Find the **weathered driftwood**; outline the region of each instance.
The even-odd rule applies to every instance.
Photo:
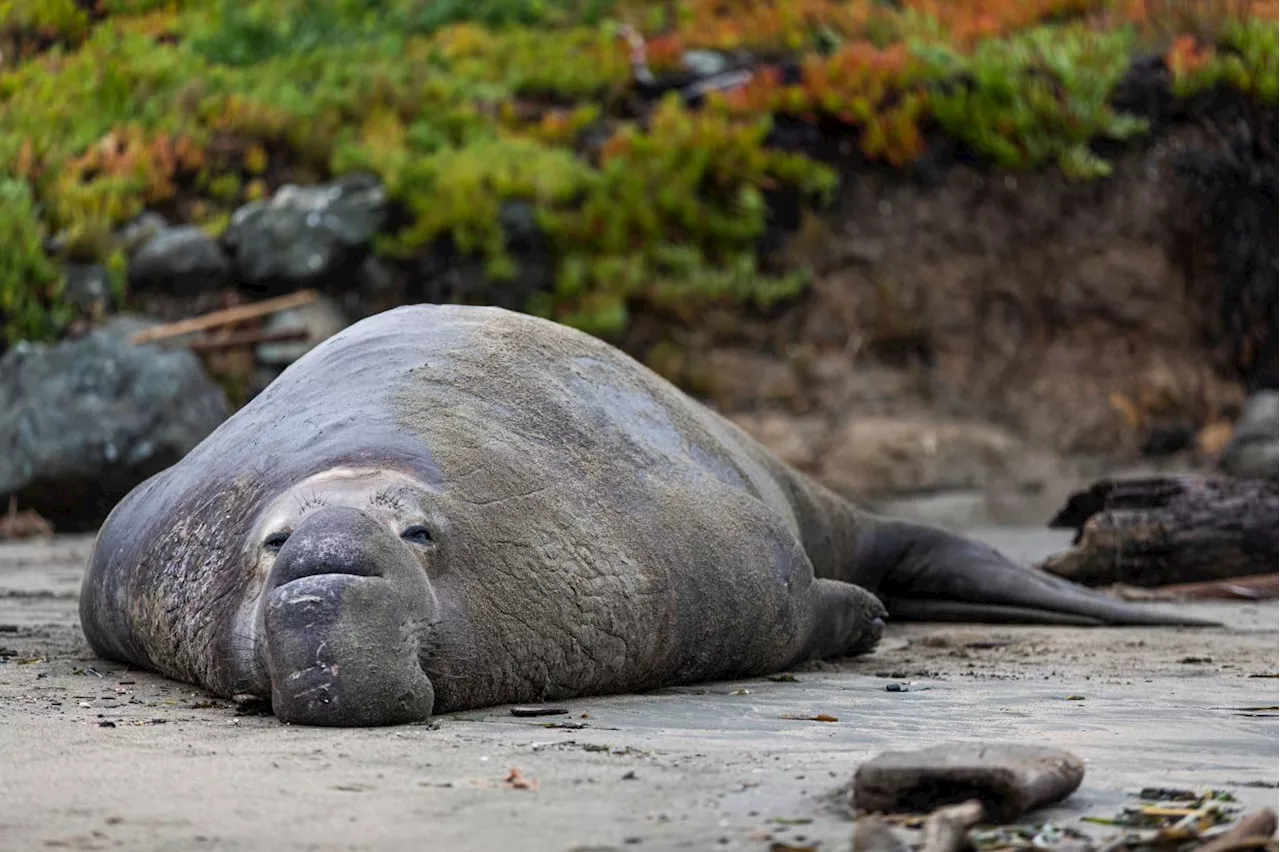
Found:
[[[1276,571],[1278,558],[1277,485],[1275,481],[1221,477],[1180,476],[1099,481],[1086,491],[1075,493],[1048,526],[1076,530],[1072,550],[1050,558],[1041,567],[1054,574],[1088,585],[1122,584],[1145,587],[1225,579]]]

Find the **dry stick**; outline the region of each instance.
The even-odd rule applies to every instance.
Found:
[[[308,304],[319,296],[315,290],[302,290],[289,295],[212,312],[204,315],[143,330],[134,334],[129,341],[135,345],[153,342],[241,322]]]
[[[303,328],[268,332],[254,330],[230,333],[224,336],[196,340],[187,345],[190,350],[197,353],[216,351],[263,343],[289,342],[303,340],[309,338],[309,332]]]
[[[1277,827],[1277,814],[1273,809],[1265,808],[1246,815],[1230,830],[1199,847],[1195,852],[1230,852],[1234,850],[1256,849],[1261,848],[1275,835]]]
[[[1262,574],[1249,575],[1202,582],[1166,585],[1152,588],[1152,592],[1156,593],[1195,598],[1253,598],[1258,599],[1268,596],[1275,596],[1280,590],[1280,576],[1273,572]]]

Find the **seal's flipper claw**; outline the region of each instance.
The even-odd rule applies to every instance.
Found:
[[[881,552],[896,554],[875,588],[893,618],[904,620],[966,620],[984,622],[1100,625],[1222,626],[1216,622],[1137,604],[1127,603],[1031,567],[1018,565],[982,542],[938,530],[903,524],[892,537],[909,543]],[[907,536],[902,536],[905,527],[911,527]]]

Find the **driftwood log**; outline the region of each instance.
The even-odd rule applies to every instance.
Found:
[[[1277,482],[1269,480],[1222,477],[1181,476],[1099,481],[1084,491],[1074,493],[1048,526],[1076,530],[1071,550],[1048,559],[1041,567],[1049,572],[1086,585],[1122,584],[1146,587],[1219,580],[1276,571],[1278,559]]]

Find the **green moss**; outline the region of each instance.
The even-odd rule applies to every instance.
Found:
[[[1220,44],[1197,52],[1193,46],[1194,56],[1180,56],[1178,50],[1171,51],[1172,86],[1175,94],[1185,98],[1218,85],[1230,86],[1250,94],[1260,102],[1274,104],[1280,95],[1278,91],[1280,38],[1273,23],[1259,20],[1228,21],[1224,26]],[[1182,67],[1181,59],[1191,67]],[[1191,46],[1188,40],[1180,46]]]
[[[1280,34],[1273,20],[1250,19],[1243,21],[1232,21],[1227,24],[1224,35],[1225,47],[1238,56],[1242,73],[1236,77],[1236,85],[1254,96],[1258,102],[1274,107],[1280,97]]]
[[[681,305],[694,309],[707,300],[727,300],[765,305],[798,292],[807,277],[802,270],[779,278],[759,274],[754,246],[768,223],[763,193],[766,186],[793,185],[819,203],[829,200],[837,186],[835,172],[802,156],[772,151],[763,146],[770,122],[740,123],[711,112],[692,112],[681,107],[675,96],[667,98],[653,116],[647,132],[627,127],[606,146],[602,167],[589,173],[581,203],[547,214],[547,225],[564,258],[552,304],[542,303],[541,311],[597,333],[613,333],[626,326],[628,302],[637,299],[670,307]]]
[[[449,147],[406,163],[389,187],[392,197],[400,200],[416,219],[413,224],[381,245],[390,254],[410,254],[446,235],[461,252],[483,254],[490,260],[490,275],[501,280],[515,274],[507,255],[499,219],[502,202],[523,199],[545,208],[564,204],[584,191],[591,169],[569,151],[547,147],[527,138],[492,138],[473,141],[464,147]]]
[[[21,340],[46,340],[55,338],[70,321],[71,312],[63,297],[64,280],[43,249],[44,234],[30,186],[22,181],[0,179],[0,328],[6,341],[11,344]]]
[[[0,0],[0,33],[38,35],[69,40],[78,40],[88,31],[90,23],[89,14],[74,0]]]
[[[947,134],[962,141],[1003,168],[1026,169],[1054,162],[1071,178],[1092,178],[1110,174],[1110,165],[1090,151],[1089,144],[1096,139],[1124,139],[1146,131],[1146,121],[1118,113],[1109,105],[1113,90],[1130,66],[1134,33],[1129,27],[1106,33],[1091,32],[1081,27],[1039,27],[1008,39],[985,39],[970,56],[959,56],[938,51],[931,58],[951,66],[951,75],[970,81],[929,96],[929,112]]]
[[[536,27],[536,30],[513,30],[518,37],[544,41],[545,28],[598,24],[613,5],[613,0],[389,0],[255,0],[218,0],[201,4],[214,10],[209,26],[192,41],[196,50],[215,63],[238,66],[254,65],[281,56],[328,51],[336,47],[386,39],[390,34],[402,38],[431,34],[456,24],[473,23],[494,30],[511,30],[515,27]]]

